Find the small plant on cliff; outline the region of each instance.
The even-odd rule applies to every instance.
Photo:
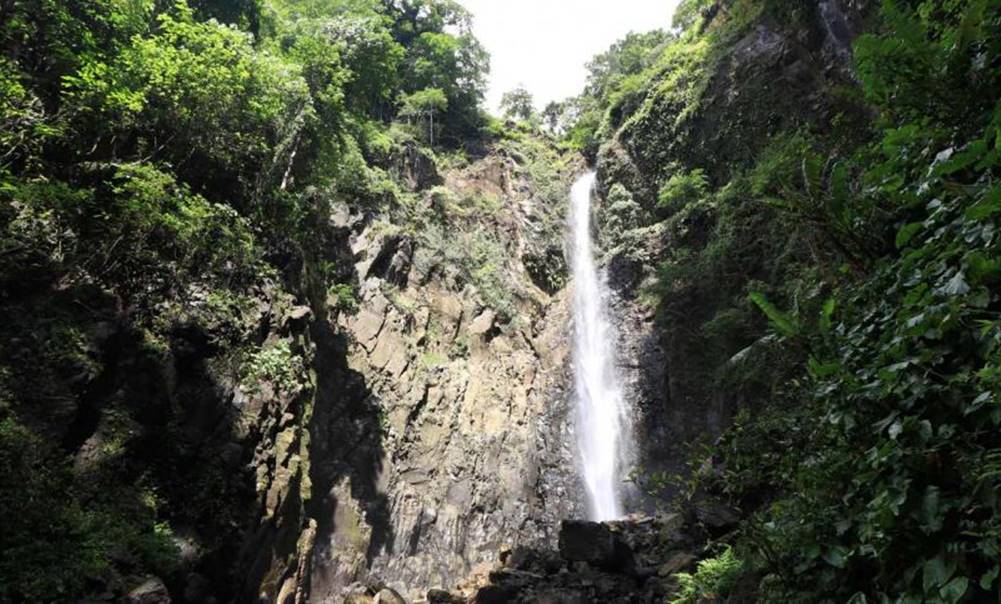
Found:
[[[419,122],[427,121],[427,133],[428,143],[433,146],[435,138],[435,116],[446,110],[448,106],[448,98],[442,90],[437,88],[429,88],[401,96],[400,101],[401,105],[400,115],[409,119],[415,119]]]
[[[428,369],[435,369],[447,365],[449,361],[448,357],[442,354],[435,352],[429,352],[422,355],[421,360],[424,367]]]
[[[727,596],[743,569],[743,564],[730,547],[726,547],[719,555],[700,561],[694,574],[684,573],[674,575],[679,584],[679,590],[676,596],[671,600],[669,604],[694,604],[707,601],[721,601]]]
[[[295,394],[303,384],[303,376],[304,368],[302,358],[292,352],[288,341],[280,340],[272,344],[267,345],[249,356],[244,366],[243,373],[245,383],[251,392],[260,393],[264,382],[270,383],[276,393]]]
[[[706,176],[702,169],[695,169],[687,172],[683,171],[673,174],[661,188],[658,195],[658,207],[672,215],[686,205],[697,202],[707,196],[708,184]]]
[[[352,313],[357,310],[359,302],[357,296],[356,289],[353,285],[344,283],[336,283],[331,285],[328,291],[328,298],[332,300],[334,308],[342,312]]]

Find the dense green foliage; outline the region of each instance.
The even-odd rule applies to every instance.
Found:
[[[701,601],[714,599],[728,593],[732,588],[734,582],[741,572],[742,564],[731,548],[727,548],[717,556],[700,561],[694,574],[690,573],[680,573],[676,575],[679,585],[678,593],[670,600],[670,604],[693,604]]]
[[[204,547],[236,573],[236,532],[253,525],[254,484],[218,461],[226,442],[246,438],[237,424],[209,436],[198,433],[216,411],[205,399],[236,383],[252,396],[264,385],[275,399],[301,397],[309,360],[303,347],[287,339],[261,342],[291,301],[330,290],[333,313],[351,308],[353,297],[340,268],[329,261],[327,213],[335,200],[369,211],[394,202],[389,163],[413,140],[396,118],[417,118],[413,134],[458,148],[486,124],[480,107],[487,57],[469,31],[469,14],[447,0],[212,0],[161,2],[150,0],[37,0],[0,6],[0,308],[8,326],[0,337],[0,570],[0,601],[75,601],[104,592],[116,594],[147,573],[169,579],[179,557],[170,525],[196,529]],[[223,577],[222,593],[237,588],[244,577]],[[190,361],[195,346],[207,366]],[[270,318],[256,309],[263,304],[278,315]]]
[[[632,33],[612,46],[608,51],[595,57],[588,65],[588,78],[585,90],[578,97],[569,99],[559,108],[564,116],[567,138],[577,148],[592,156],[596,153],[602,135],[607,136],[611,132],[599,130],[610,112],[615,114],[622,113],[621,105],[635,103],[637,94],[648,80],[650,72],[656,69],[657,61],[671,35],[658,29],[647,33]]]
[[[500,106],[501,110],[506,117],[519,119],[525,121],[530,120],[535,113],[533,97],[529,91],[522,86],[516,88],[503,94]]]
[[[590,92],[605,116],[583,116],[575,131],[629,151],[646,181],[635,178],[603,150],[612,218],[623,207],[642,218],[632,233],[660,232],[667,246],[658,260],[660,271],[650,292],[659,303],[660,324],[683,361],[669,367],[672,387],[711,400],[723,397],[745,407],[717,445],[695,463],[689,496],[722,498],[742,509],[747,518],[730,541],[763,602],[984,602],[997,600],[1001,554],[1001,413],[996,402],[1000,367],[998,223],[1001,126],[1001,3],[990,0],[937,2],[886,0],[862,15],[867,32],[854,42],[855,85],[820,78],[810,85],[811,108],[783,104],[796,90],[769,93],[756,66],[733,72],[733,50],[756,23],[785,35],[810,38],[811,3],[785,11],[782,2],[714,2],[685,1],[677,14],[678,38],[654,52],[636,85],[628,83],[632,68],[621,67],[611,92]],[[730,114],[713,113],[726,95],[738,93],[752,102],[730,104]],[[829,121],[816,115],[823,104],[832,108]]]
[[[790,471],[781,496],[759,514],[747,543],[775,581],[767,592],[777,599],[803,597],[878,601],[886,597],[910,601],[984,601],[997,593],[1001,540],[1001,483],[995,468],[1001,447],[1001,413],[995,404],[1001,335],[997,321],[998,242],[995,233],[1001,191],[998,187],[1001,71],[998,64],[1001,4],[975,1],[951,3],[944,11],[932,3],[884,4],[882,32],[862,37],[855,48],[865,98],[879,110],[876,141],[843,158],[829,157],[823,181],[803,169],[798,196],[783,195],[788,210],[817,226],[836,246],[843,260],[860,266],[861,274],[836,286],[819,312],[798,311],[796,331],[776,325],[783,337],[800,340],[809,355],[808,375],[812,430],[797,433],[783,463]]]

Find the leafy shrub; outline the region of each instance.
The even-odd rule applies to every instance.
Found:
[[[109,581],[116,576],[111,555],[134,555],[137,563],[152,571],[166,575],[177,566],[178,554],[167,525],[155,522],[155,510],[138,500],[138,492],[127,488],[115,490],[107,499],[93,496],[75,484],[69,467],[47,443],[8,414],[0,422],[0,507],[6,516],[4,529],[0,537],[0,601],[76,601],[74,594],[83,593],[88,582]]]
[[[93,113],[92,122],[107,122],[118,128],[162,129],[176,134],[169,142],[172,160],[182,164],[194,150],[211,160],[239,169],[244,162],[263,160],[262,155],[276,139],[281,122],[291,118],[287,109],[305,103],[308,91],[294,64],[283,62],[268,54],[255,52],[250,34],[212,22],[200,23],[185,2],[177,2],[172,12],[159,14],[159,29],[155,36],[137,38],[110,62],[95,60],[84,63],[78,72],[65,78],[69,98],[79,103],[82,109]]]
[[[995,312],[1001,302],[994,286],[1001,277],[996,236],[1001,194],[995,182],[999,164],[994,148],[997,95],[985,99],[978,86],[999,76],[995,67],[972,80],[962,81],[968,69],[982,70],[981,53],[996,57],[1001,48],[987,32],[1001,23],[1001,8],[975,1],[952,3],[944,12],[934,3],[918,3],[914,13],[891,1],[884,4],[886,35],[864,37],[857,46],[866,96],[882,110],[881,138],[846,160],[815,160],[795,136],[782,152],[764,156],[756,191],[772,190],[777,205],[793,215],[806,216],[842,248],[842,255],[866,267],[836,288],[834,297],[819,307],[784,312],[761,298],[755,300],[779,332],[808,343],[803,375],[812,392],[798,412],[785,411],[767,420],[741,422],[733,439],[756,443],[751,449],[726,446],[727,490],[744,501],[762,486],[749,478],[766,460],[773,481],[770,501],[743,530],[752,565],[769,574],[760,594],[766,602],[826,599],[857,602],[890,600],[947,602],[985,601],[998,593],[999,525],[997,462],[1001,419],[995,400],[1001,343]],[[795,439],[774,435],[774,426],[799,424]],[[861,230],[879,244],[850,248]],[[889,233],[878,225],[895,224]]]
[[[261,348],[249,356],[244,365],[243,372],[243,378],[252,392],[260,392],[263,383],[269,383],[277,394],[295,395],[304,383],[304,366],[302,358],[293,352],[287,340],[279,340]]]
[[[358,302],[357,295],[354,285],[337,283],[330,286],[328,291],[328,295],[335,300],[335,308],[342,311],[349,312],[354,312],[358,307]]]
[[[708,189],[708,183],[704,171],[699,168],[691,171],[673,174],[661,188],[658,195],[658,207],[670,214],[675,213],[686,205],[697,202],[706,196]]]
[[[742,571],[743,564],[736,556],[732,548],[727,547],[719,555],[698,562],[697,570],[694,574],[680,573],[674,575],[679,584],[679,590],[676,596],[670,600],[671,604],[694,604],[707,600],[714,601],[725,597]]]

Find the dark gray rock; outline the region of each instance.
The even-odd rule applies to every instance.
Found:
[[[728,532],[737,526],[741,518],[738,511],[728,506],[714,502],[704,502],[695,504],[694,514],[698,521],[712,534],[719,534]]]
[[[663,577],[667,577],[679,572],[687,570],[693,566],[696,560],[695,556],[687,552],[678,552],[672,556],[669,560],[660,566],[657,570],[659,575]]]
[[[201,604],[216,601],[212,594],[212,589],[211,584],[207,578],[197,573],[191,573],[186,577],[183,595],[185,602],[193,604]]]
[[[438,589],[433,589],[428,591],[426,597],[428,604],[465,604],[466,599],[452,594],[444,590]]]
[[[410,141],[403,144],[403,151],[390,159],[390,170],[410,191],[420,191],[443,183],[443,179],[439,173],[434,158],[423,148],[414,142]]]
[[[128,604],[170,604],[172,600],[166,587],[162,580],[157,577],[148,577],[140,584],[128,592],[128,594],[125,600]]]
[[[683,546],[696,547],[698,527],[684,523],[685,516],[673,514],[653,517],[637,517],[606,523],[579,521],[564,521],[560,534],[559,551],[518,547],[501,553],[501,565],[488,574],[488,584],[477,591],[471,602],[491,602],[571,604],[598,602],[607,603],[661,603],[668,600],[678,588],[674,573],[690,568],[697,560],[696,554]],[[447,599],[445,593],[438,593],[431,603],[452,604],[466,601],[456,594]],[[694,515],[688,515],[694,523]]]
[[[565,560],[585,562],[607,569],[622,570],[631,570],[635,565],[632,551],[619,535],[612,531],[607,524],[585,521],[572,520],[562,522],[559,538],[559,550]]]

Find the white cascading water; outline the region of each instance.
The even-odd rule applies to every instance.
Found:
[[[578,447],[582,473],[587,491],[590,518],[597,521],[612,520],[623,516],[619,488],[621,481],[623,440],[625,423],[624,401],[615,366],[614,332],[605,309],[605,286],[595,264],[591,232],[591,197],[596,175],[592,172],[581,177],[574,185],[571,192],[570,226],[572,247],[574,339],[573,351]]]

